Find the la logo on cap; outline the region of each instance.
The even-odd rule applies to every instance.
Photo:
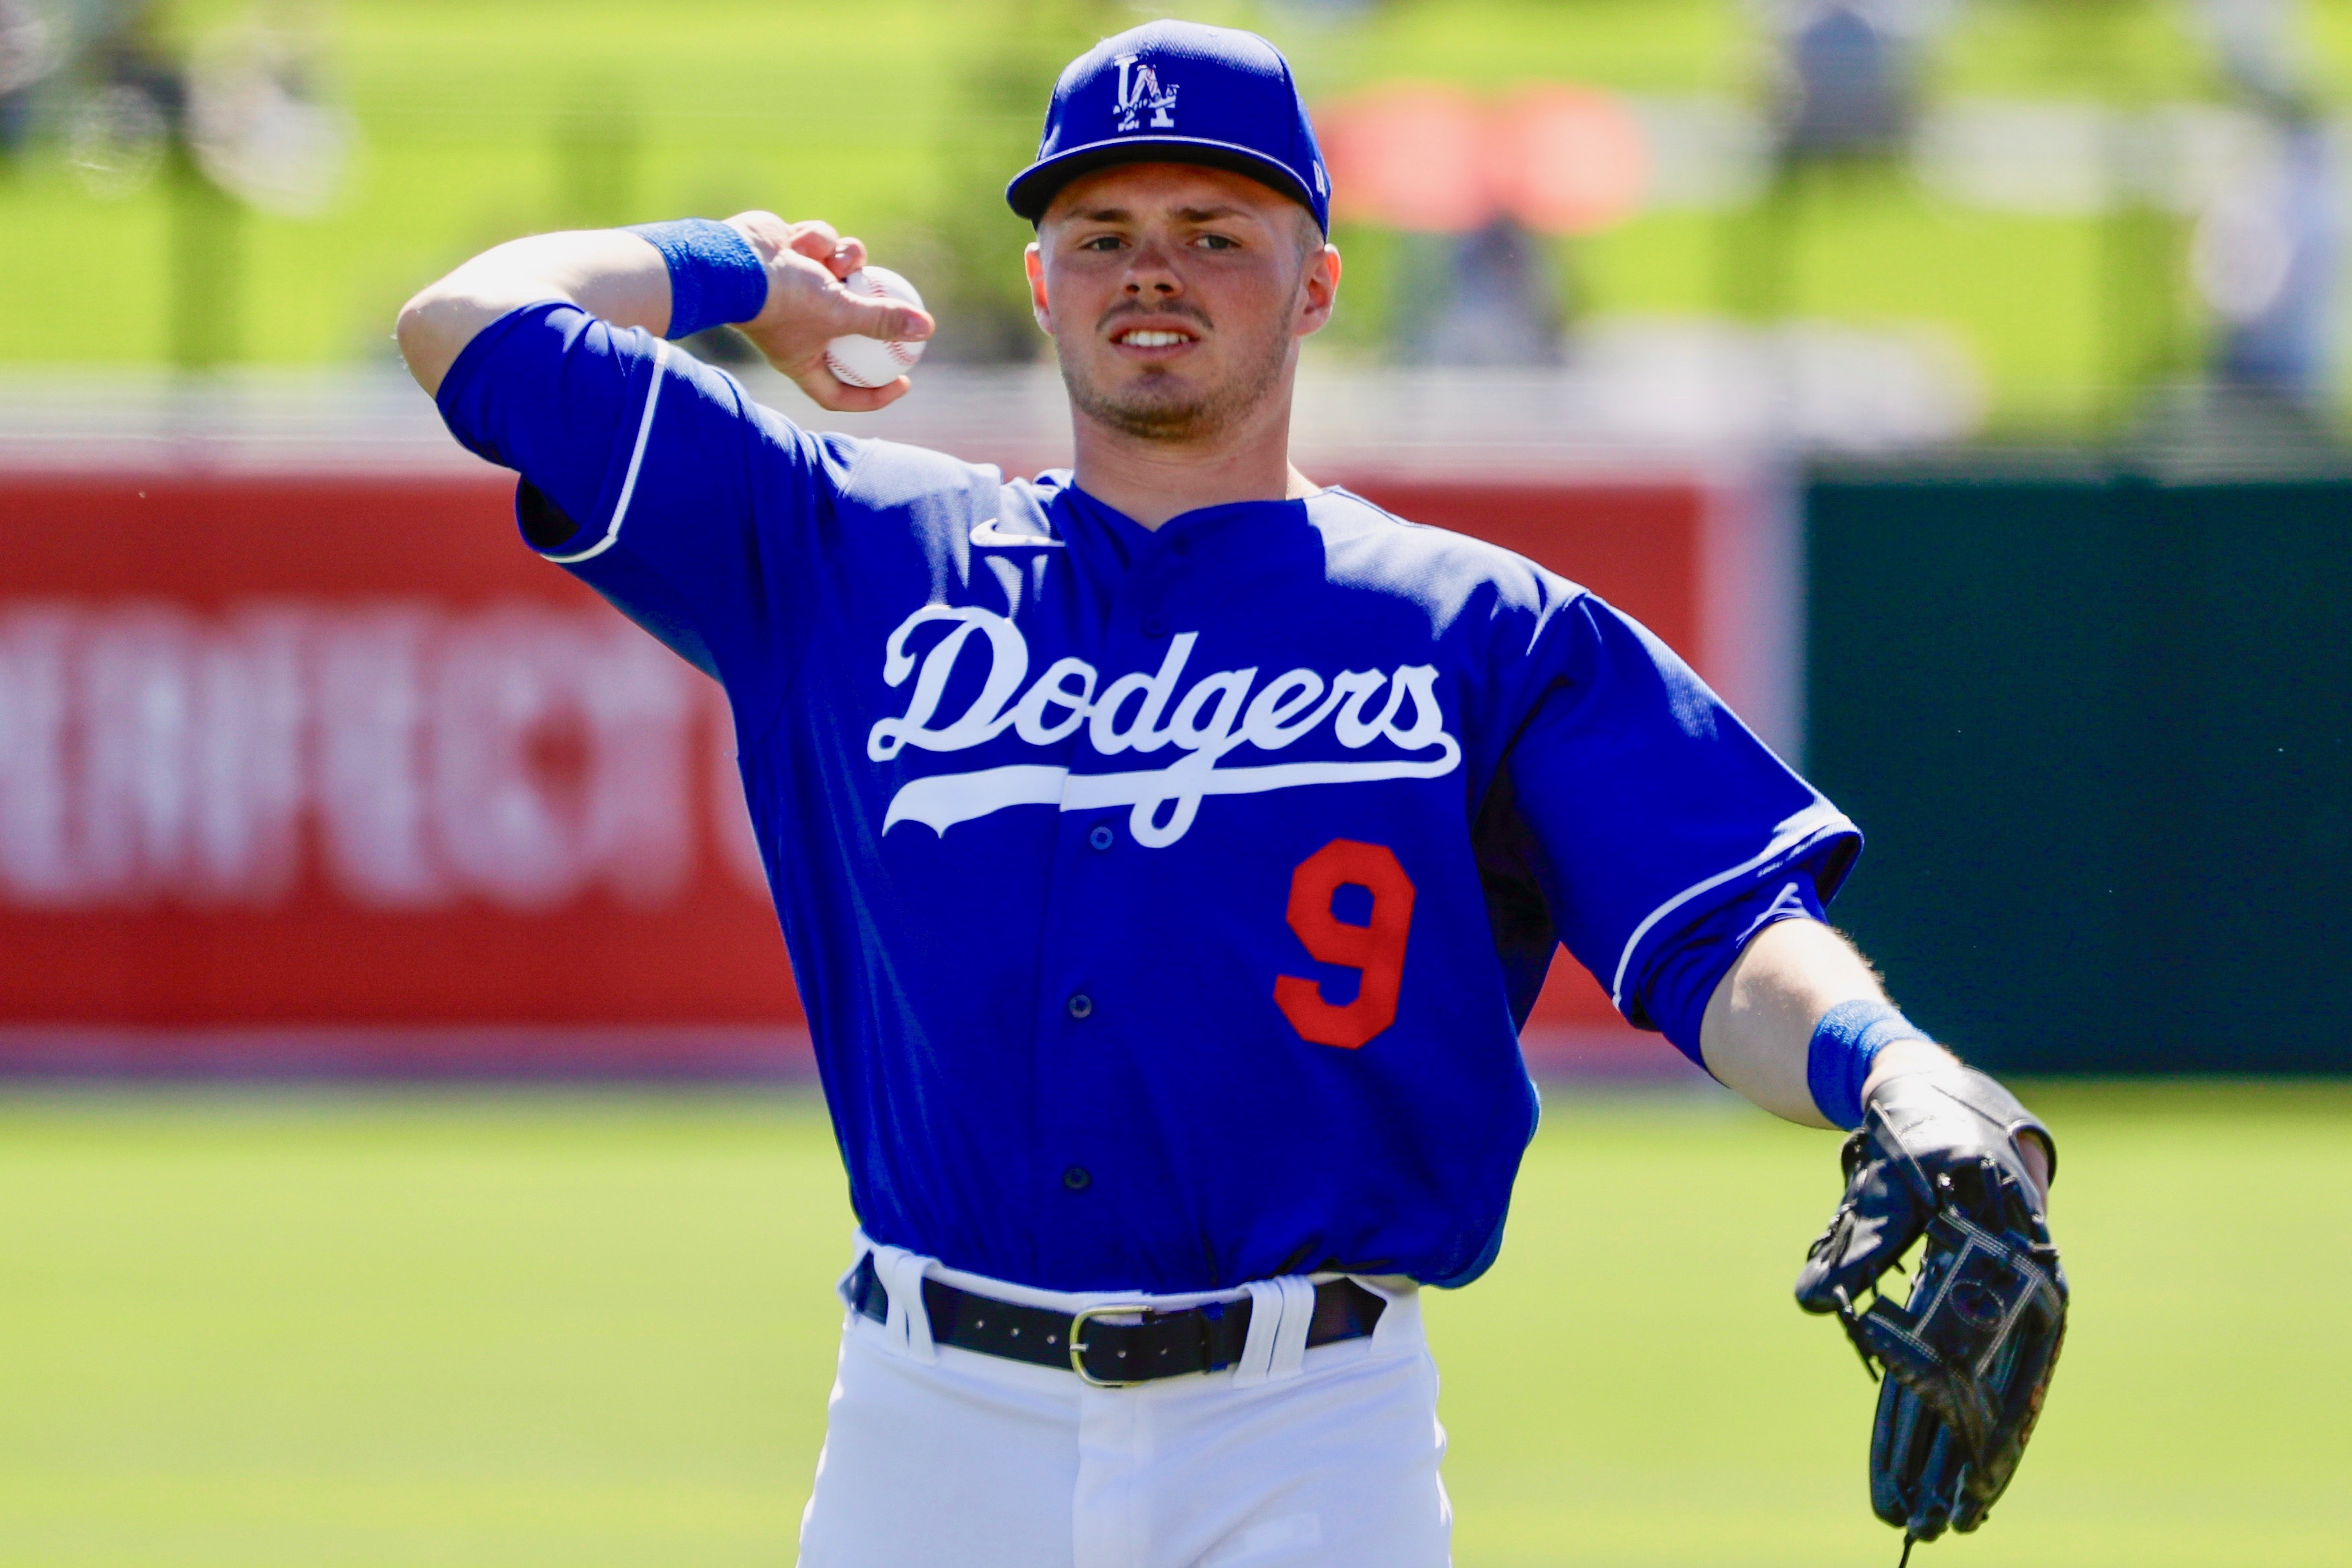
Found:
[[[1114,107],[1115,131],[1124,132],[1139,129],[1143,110],[1151,110],[1150,128],[1173,129],[1176,123],[1171,111],[1176,107],[1178,87],[1161,88],[1153,68],[1132,54],[1122,54],[1114,59],[1118,70],[1117,100]]]

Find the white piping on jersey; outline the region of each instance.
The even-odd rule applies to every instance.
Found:
[[[1751,858],[1688,887],[1659,905],[1634,930],[1625,943],[1611,985],[1612,1002],[1622,1010],[1626,972],[1641,941],[1664,917],[1697,896],[1752,870],[1782,855],[1825,828],[1850,823],[1836,808],[1825,802],[1811,806],[1782,822],[1766,848]]]
[[[653,360],[652,377],[624,483],[604,537],[585,550],[569,555],[544,554],[544,558],[554,563],[570,564],[593,558],[611,547],[616,541],[627,512],[647,444],[667,368],[669,344],[656,338]]]
[[[1017,533],[1003,531],[997,519],[989,519],[974,526],[970,532],[971,543],[983,547],[1006,547],[1018,546],[1060,548],[1066,547],[1066,541],[1050,535]]]

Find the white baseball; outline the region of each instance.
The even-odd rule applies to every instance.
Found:
[[[911,369],[922,355],[924,345],[921,342],[888,342],[860,335],[846,335],[833,339],[826,344],[825,363],[832,374],[844,383],[861,387],[881,387]],[[921,308],[920,295],[907,279],[888,268],[869,265],[851,272],[842,282],[850,292],[878,300],[887,300]]]

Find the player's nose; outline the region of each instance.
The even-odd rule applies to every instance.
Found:
[[[1125,291],[1131,297],[1151,296],[1161,298],[1175,297],[1182,292],[1182,282],[1166,252],[1160,245],[1148,243],[1138,247],[1132,253],[1125,282]]]

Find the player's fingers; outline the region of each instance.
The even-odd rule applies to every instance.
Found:
[[[877,300],[836,289],[833,321],[835,335],[862,335],[887,342],[921,342],[931,336],[936,326],[931,315],[920,308],[887,300]]]
[[[853,385],[840,380],[821,364],[814,372],[794,378],[803,390],[823,407],[834,412],[873,412],[894,402],[910,389],[910,380],[903,375],[879,386],[868,387]]]
[[[828,262],[840,245],[840,237],[832,226],[821,220],[806,220],[793,224],[789,247],[796,253],[820,262]]]
[[[1882,1162],[1874,1162],[1857,1172],[1849,1192],[1849,1199],[1802,1267],[1795,1286],[1796,1300],[1806,1310],[1824,1313],[1837,1310],[1841,1296],[1849,1300],[1866,1290],[1902,1257],[1925,1228],[1926,1217],[1907,1185]]]
[[[828,263],[836,277],[845,279],[852,273],[864,266],[867,258],[866,248],[861,240],[855,237],[845,237],[839,242]]]

